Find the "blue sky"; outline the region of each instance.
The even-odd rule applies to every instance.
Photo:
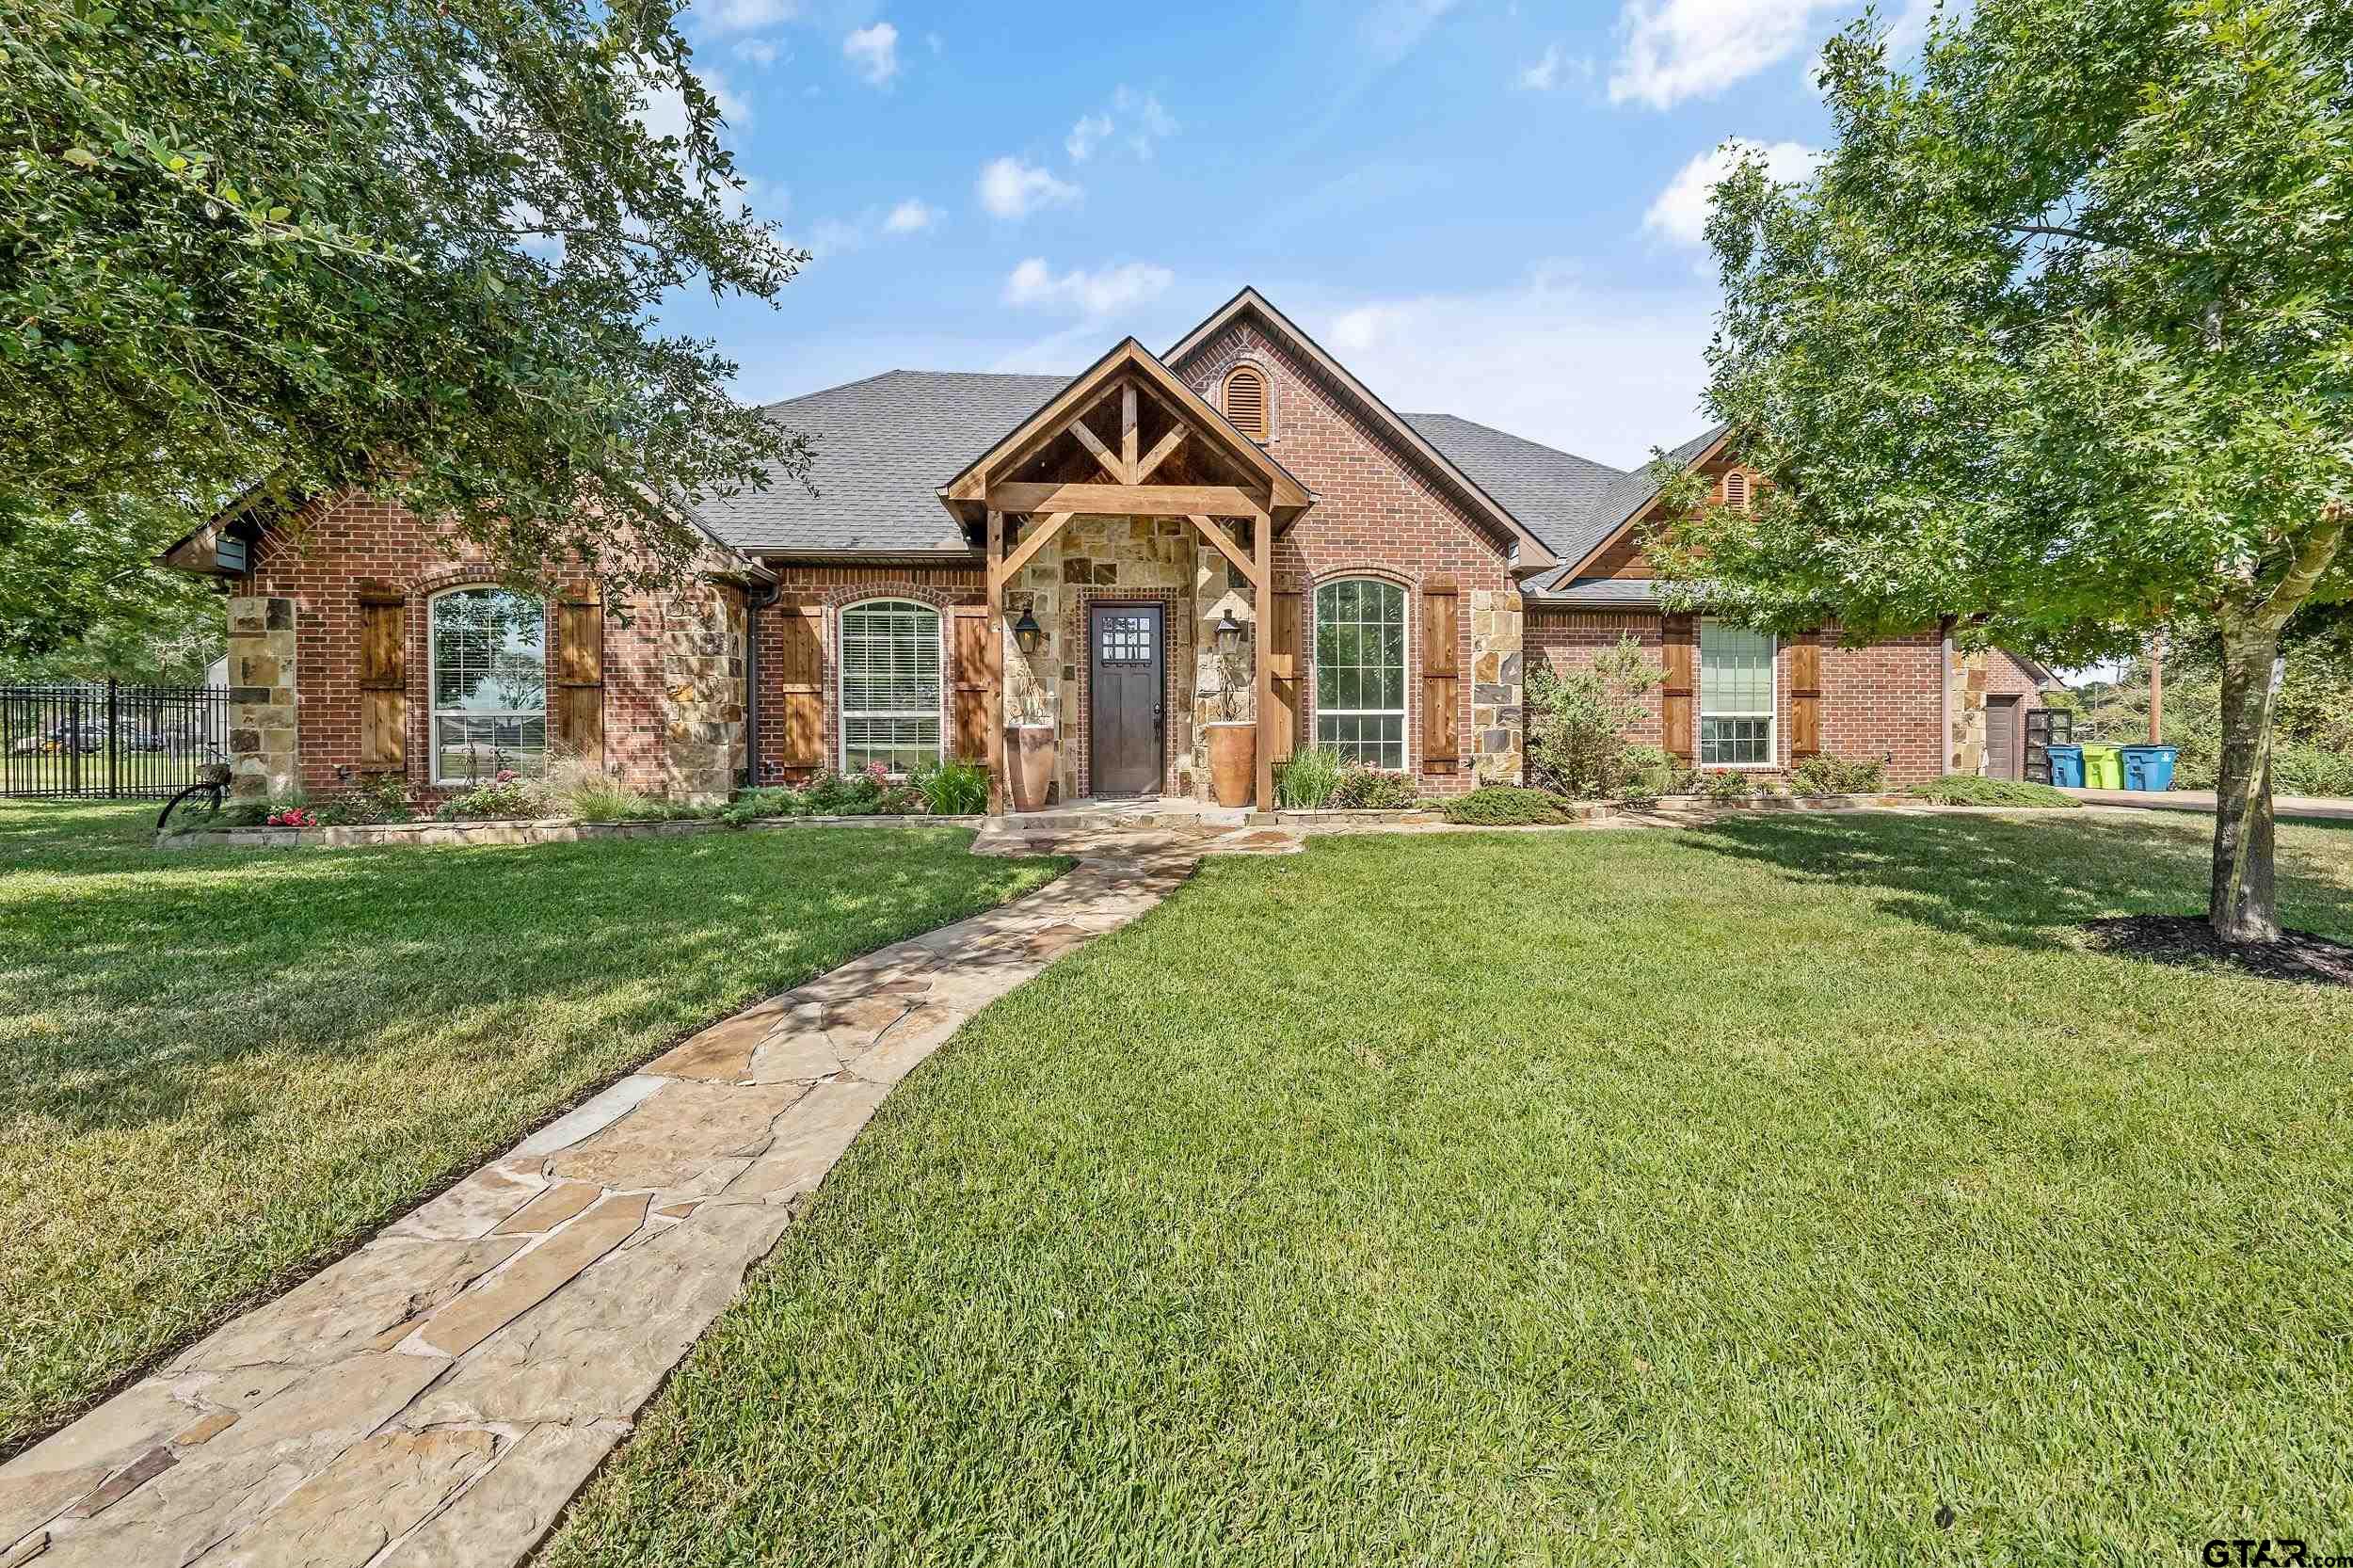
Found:
[[[697,0],[683,20],[707,82],[720,94],[753,208],[817,256],[774,312],[742,300],[677,299],[667,325],[714,339],[742,363],[739,393],[764,402],[894,368],[1076,372],[1127,332],[1159,351],[1246,282],[1257,285],[1401,410],[1453,412],[1624,467],[1693,433],[1714,291],[1698,241],[1708,156],[1729,136],[1769,147],[1777,168],[1801,169],[1827,123],[1807,74],[1813,53],[1861,0],[1612,0],[1582,4],[1397,0],[1260,12],[1244,6],[928,8],[810,0]]]

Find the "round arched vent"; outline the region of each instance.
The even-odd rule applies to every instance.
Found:
[[[1749,508],[1751,497],[1749,475],[1737,470],[1725,472],[1723,479],[1723,504],[1732,510],[1745,511]]]
[[[1263,373],[1255,367],[1245,365],[1235,368],[1226,377],[1224,389],[1224,412],[1231,424],[1255,440],[1264,441],[1268,435],[1267,386]]]

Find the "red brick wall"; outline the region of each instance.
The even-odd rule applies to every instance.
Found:
[[[821,624],[823,661],[824,767],[839,769],[840,759],[839,669],[834,656],[838,644],[838,612],[845,606],[875,598],[905,599],[939,607],[985,603],[985,580],[983,567],[892,567],[776,565],[780,586],[775,606],[757,611],[759,696],[758,777],[762,783],[805,780],[806,770],[786,771],[782,715],[783,622],[778,611],[787,607],[822,607],[825,612]],[[952,744],[952,690],[957,680],[952,621],[943,616],[942,742]]]
[[[440,589],[495,580],[474,551],[450,549],[422,519],[392,504],[356,494],[314,503],[255,548],[251,568],[234,592],[292,599],[296,605],[298,725],[302,782],[309,791],[325,792],[339,788],[338,769],[360,772],[360,597],[362,592],[396,591],[406,599],[406,774],[415,790],[430,791],[427,600]],[[664,608],[656,602],[632,603],[628,626],[617,613],[605,616],[605,760],[623,779],[643,790],[664,789],[662,709]]]
[[[1849,649],[1825,639],[1822,650],[1821,741],[1826,751],[1849,760],[1887,759],[1889,782],[1897,786],[1936,777],[1942,773],[1943,673],[1941,635],[1934,631]],[[1656,614],[1531,608],[1526,623],[1527,657],[1543,658],[1558,672],[1591,667],[1594,656],[1631,633],[1654,664],[1663,660],[1661,617]],[[1777,658],[1777,766],[1790,764],[1790,642],[1783,640]],[[1660,699],[1654,692],[1646,719],[1629,734],[1637,744],[1661,744]]]
[[[1226,372],[1246,360],[1268,374],[1271,438],[1266,450],[1318,496],[1315,505],[1275,543],[1273,559],[1275,591],[1303,591],[1303,721],[1305,737],[1314,738],[1313,588],[1322,582],[1369,570],[1408,585],[1407,763],[1421,789],[1435,793],[1467,791],[1475,785],[1472,681],[1461,682],[1457,729],[1458,771],[1452,775],[1421,775],[1421,583],[1450,578],[1462,594],[1456,665],[1467,675],[1473,669],[1470,593],[1509,589],[1507,544],[1425,474],[1421,460],[1376,427],[1372,414],[1280,339],[1243,320],[1203,344],[1174,369],[1214,405]]]

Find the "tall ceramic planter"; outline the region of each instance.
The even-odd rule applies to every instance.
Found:
[[[1239,807],[1252,804],[1255,796],[1257,728],[1255,721],[1213,722],[1206,725],[1211,787],[1214,799],[1221,807]]]
[[[1007,728],[1007,752],[1011,770],[1010,788],[1016,808],[1026,812],[1044,809],[1055,771],[1056,733],[1053,725],[1016,725]]]

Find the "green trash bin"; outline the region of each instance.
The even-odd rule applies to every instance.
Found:
[[[2121,790],[2124,787],[2121,746],[2093,743],[2086,743],[2082,745],[2085,787],[2095,789]]]

